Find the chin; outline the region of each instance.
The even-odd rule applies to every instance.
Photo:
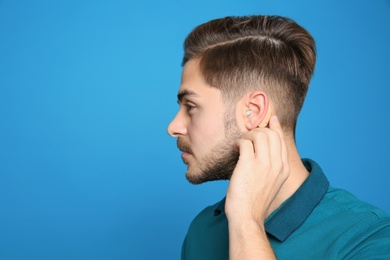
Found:
[[[187,173],[186,172],[186,177],[187,181],[188,181],[192,184],[201,184],[205,181],[201,181],[200,178],[199,178],[196,176],[191,175]]]
[[[192,184],[200,184],[213,181],[224,180],[229,180],[231,176],[231,174],[228,176],[225,171],[224,173],[226,174],[221,175],[220,173],[219,175],[213,174],[205,174],[204,172],[196,173],[188,171],[186,173],[186,179]]]
[[[185,174],[187,180],[192,184],[199,184],[203,183],[201,176],[197,173],[192,170],[190,166],[188,166],[187,171]]]

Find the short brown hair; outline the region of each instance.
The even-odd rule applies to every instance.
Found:
[[[184,44],[184,55],[182,65],[192,59],[199,59],[200,69],[208,84],[221,90],[225,103],[233,106],[245,94],[252,90],[259,89],[267,93],[274,102],[274,111],[278,116],[284,130],[295,134],[296,121],[303,104],[315,66],[316,52],[314,39],[307,31],[292,20],[288,18],[277,16],[244,16],[242,17],[227,17],[210,21],[195,28],[186,38]]]

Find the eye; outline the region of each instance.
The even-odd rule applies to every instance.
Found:
[[[188,103],[184,104],[184,105],[186,108],[188,112],[194,109],[195,107],[195,106]]]

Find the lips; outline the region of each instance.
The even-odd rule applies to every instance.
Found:
[[[190,147],[186,142],[179,138],[177,140],[177,146],[180,151],[187,154],[192,154],[192,152]]]

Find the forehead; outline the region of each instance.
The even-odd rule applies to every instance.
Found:
[[[184,97],[203,98],[216,98],[220,99],[221,95],[220,90],[206,83],[202,74],[199,69],[198,62],[197,60],[189,60],[185,65],[182,72],[181,83],[178,93],[178,97],[179,101]]]
[[[187,85],[194,84],[211,87],[206,83],[202,74],[199,68],[199,64],[198,60],[190,60],[184,65],[181,77],[181,87],[184,86],[184,87]]]

